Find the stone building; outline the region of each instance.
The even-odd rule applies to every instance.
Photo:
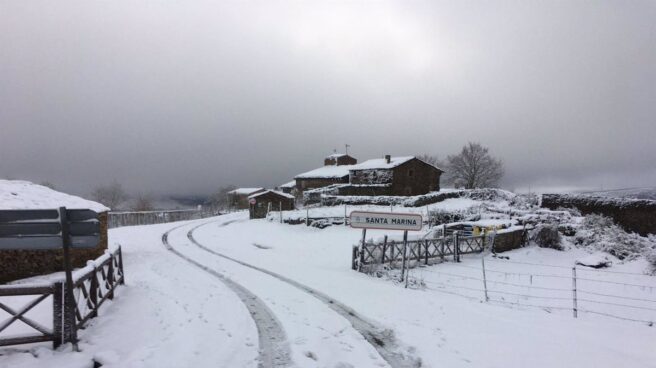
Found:
[[[324,159],[324,166],[341,165],[353,165],[357,164],[357,159],[347,154],[339,153],[335,153],[328,156]]]
[[[336,184],[345,184],[349,182],[349,170],[358,160],[346,154],[335,153],[324,158],[324,166],[320,168],[303,173],[295,176],[296,188],[300,193],[310,189],[320,188]]]
[[[26,181],[12,180],[0,180],[0,210],[17,210],[56,209],[63,207],[70,209],[89,209],[99,213],[100,231],[100,242],[95,248],[87,249],[71,249],[71,259],[73,267],[83,267],[87,261],[100,257],[108,247],[107,221],[109,208],[101,204],[54,190],[49,188]],[[13,280],[63,271],[63,250],[0,250],[0,282],[4,283]]]
[[[433,165],[427,163],[413,156],[399,157],[392,157],[387,154],[384,158],[368,160],[349,168],[349,185],[340,190],[339,194],[350,195],[377,195],[412,196],[424,194],[440,190],[440,178],[443,170]]]
[[[295,199],[292,195],[277,191],[271,190],[267,190],[252,195],[248,197],[249,201],[249,209],[250,219],[266,218],[267,213],[270,211],[286,211],[293,210]]]
[[[292,194],[292,192],[296,187],[296,182],[297,181],[293,180],[292,181],[285,183],[279,186],[278,189],[284,193],[288,194]]]
[[[248,209],[249,207],[248,196],[265,191],[265,188],[237,188],[227,193],[227,203],[229,208],[234,209]]]

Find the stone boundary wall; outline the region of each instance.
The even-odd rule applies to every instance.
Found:
[[[0,251],[0,283],[4,283],[20,279],[63,271],[63,249],[57,250],[10,250]],[[101,256],[108,247],[108,241],[107,212],[99,213],[100,229],[100,242],[97,247],[89,249],[71,249],[71,261],[74,268],[85,267],[88,260],[93,260]]]
[[[422,195],[412,196],[354,196],[332,195],[327,193],[320,196],[320,199],[315,202],[325,206],[350,205],[395,205],[407,207],[419,207],[443,201],[452,198],[469,198],[475,200],[495,200],[500,199],[511,200],[515,195],[500,189],[488,188],[482,189],[474,189],[466,190],[464,189],[433,192]]]
[[[494,240],[493,252],[498,253],[520,248],[526,245],[526,229],[519,229],[512,231],[504,231],[497,233]]]
[[[544,194],[542,197],[542,207],[554,210],[561,208],[574,208],[579,210],[583,214],[600,214],[611,218],[618,224],[628,231],[635,232],[643,236],[650,234],[656,234],[656,201],[640,199],[612,198],[598,196],[580,195],[556,194]]]

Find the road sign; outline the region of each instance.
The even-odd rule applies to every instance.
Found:
[[[27,250],[60,249],[64,247],[64,237],[65,233],[71,248],[92,248],[98,245],[100,238],[100,223],[96,212],[89,210],[79,210],[63,209],[64,215],[57,209],[49,210],[0,210],[0,250]]]
[[[350,215],[350,224],[352,228],[371,229],[404,230],[405,231],[418,231],[422,229],[422,217],[420,214],[402,213],[373,212],[357,211],[352,211]]]
[[[256,204],[256,200],[255,198],[251,198],[249,201],[249,202],[251,205],[255,205]]]

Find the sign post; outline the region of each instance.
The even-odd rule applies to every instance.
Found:
[[[66,283],[64,298],[64,323],[63,330],[66,337],[65,341],[69,341],[72,343],[74,351],[78,351],[77,338],[77,332],[75,326],[76,322],[75,311],[75,301],[73,293],[72,267],[71,263],[70,252],[71,241],[70,236],[70,229],[67,214],[66,207],[60,207],[59,209],[61,229],[61,233],[63,245],[63,253]]]
[[[359,250],[359,256],[358,271],[360,271],[364,262],[364,252],[366,232],[367,229],[403,230],[403,247],[401,281],[406,280],[406,289],[407,287],[407,276],[405,275],[407,267],[407,237],[408,231],[418,231],[422,229],[423,221],[421,214],[403,213],[393,213],[356,211],[352,211],[349,217],[350,226],[353,228],[358,228],[362,229],[362,239]]]

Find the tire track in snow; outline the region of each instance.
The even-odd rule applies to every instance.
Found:
[[[287,277],[274,272],[231,257],[211,249],[201,244],[194,238],[193,233],[196,229],[217,221],[211,221],[193,227],[187,234],[188,239],[195,245],[201,249],[209,253],[237,263],[243,266],[262,272],[299,289],[309,294],[328,306],[331,309],[349,321],[353,328],[361,334],[378,352],[383,359],[393,368],[415,368],[423,366],[420,358],[415,357],[409,349],[403,349],[396,339],[392,330],[382,328],[376,325],[372,322],[360,316],[351,308],[339,302],[327,295]],[[234,220],[219,224],[219,226],[225,226],[240,220]]]
[[[265,304],[254,294],[244,287],[216,271],[193,260],[172,247],[168,240],[169,233],[188,224],[184,224],[170,229],[162,235],[161,240],[167,250],[196,267],[208,273],[217,278],[235,293],[244,304],[250,313],[252,318],[255,322],[258,333],[259,349],[258,364],[258,368],[281,367],[279,368],[291,366],[290,349],[285,333],[279,322]]]

